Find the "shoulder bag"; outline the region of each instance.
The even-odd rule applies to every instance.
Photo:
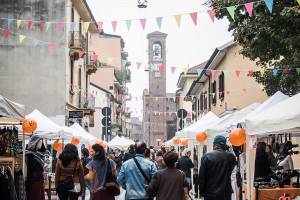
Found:
[[[120,195],[120,187],[118,183],[117,184],[116,176],[113,175],[112,171],[112,167],[109,159],[107,159],[107,166],[106,164],[107,169],[105,184],[105,190],[114,196],[116,196]]]
[[[75,173],[77,164],[77,159],[75,165],[72,175],[72,176],[66,178],[66,179],[59,182],[59,185],[62,189],[67,190],[72,190],[74,187],[75,186],[73,178]]]
[[[150,184],[150,180],[146,175],[142,169],[139,163],[136,158],[133,158],[134,161],[140,172],[146,181],[148,185]]]

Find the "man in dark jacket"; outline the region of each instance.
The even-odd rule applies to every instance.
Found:
[[[226,137],[218,135],[214,139],[214,150],[205,154],[201,160],[201,165],[199,173],[199,185],[200,195],[206,200],[230,200],[233,191],[231,185],[231,175],[234,168],[236,164],[235,156],[231,153],[226,152]]]
[[[136,154],[135,150],[135,146],[134,145],[130,145],[128,151],[129,152],[126,152],[123,159],[123,163],[130,159],[134,158]]]
[[[191,150],[187,148],[183,150],[182,154],[183,156],[179,159],[177,164],[177,168],[181,170],[185,173],[187,182],[188,182],[190,187],[191,187],[191,170],[194,166],[194,165],[191,159],[190,158],[191,154]]]

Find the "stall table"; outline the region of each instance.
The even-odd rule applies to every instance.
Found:
[[[297,198],[295,197],[300,196],[300,188],[273,188],[269,189],[259,189],[259,200],[277,200],[285,194],[289,194],[291,198],[291,200]]]

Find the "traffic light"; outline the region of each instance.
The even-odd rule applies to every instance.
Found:
[[[103,118],[101,122],[102,122],[102,139],[108,141],[108,135],[111,135],[111,108],[107,107],[104,107],[102,110],[102,112]],[[104,137],[105,135],[105,139]]]

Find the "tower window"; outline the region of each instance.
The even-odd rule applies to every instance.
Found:
[[[219,98],[222,102],[223,101],[225,96],[224,91],[225,91],[224,76],[224,72],[222,72],[219,76]]]
[[[153,60],[158,60],[162,59],[162,46],[160,42],[155,42],[153,45],[152,49],[153,53]]]
[[[212,84],[212,103],[215,107],[216,103],[216,98],[217,100],[216,95],[216,82],[215,80]]]

